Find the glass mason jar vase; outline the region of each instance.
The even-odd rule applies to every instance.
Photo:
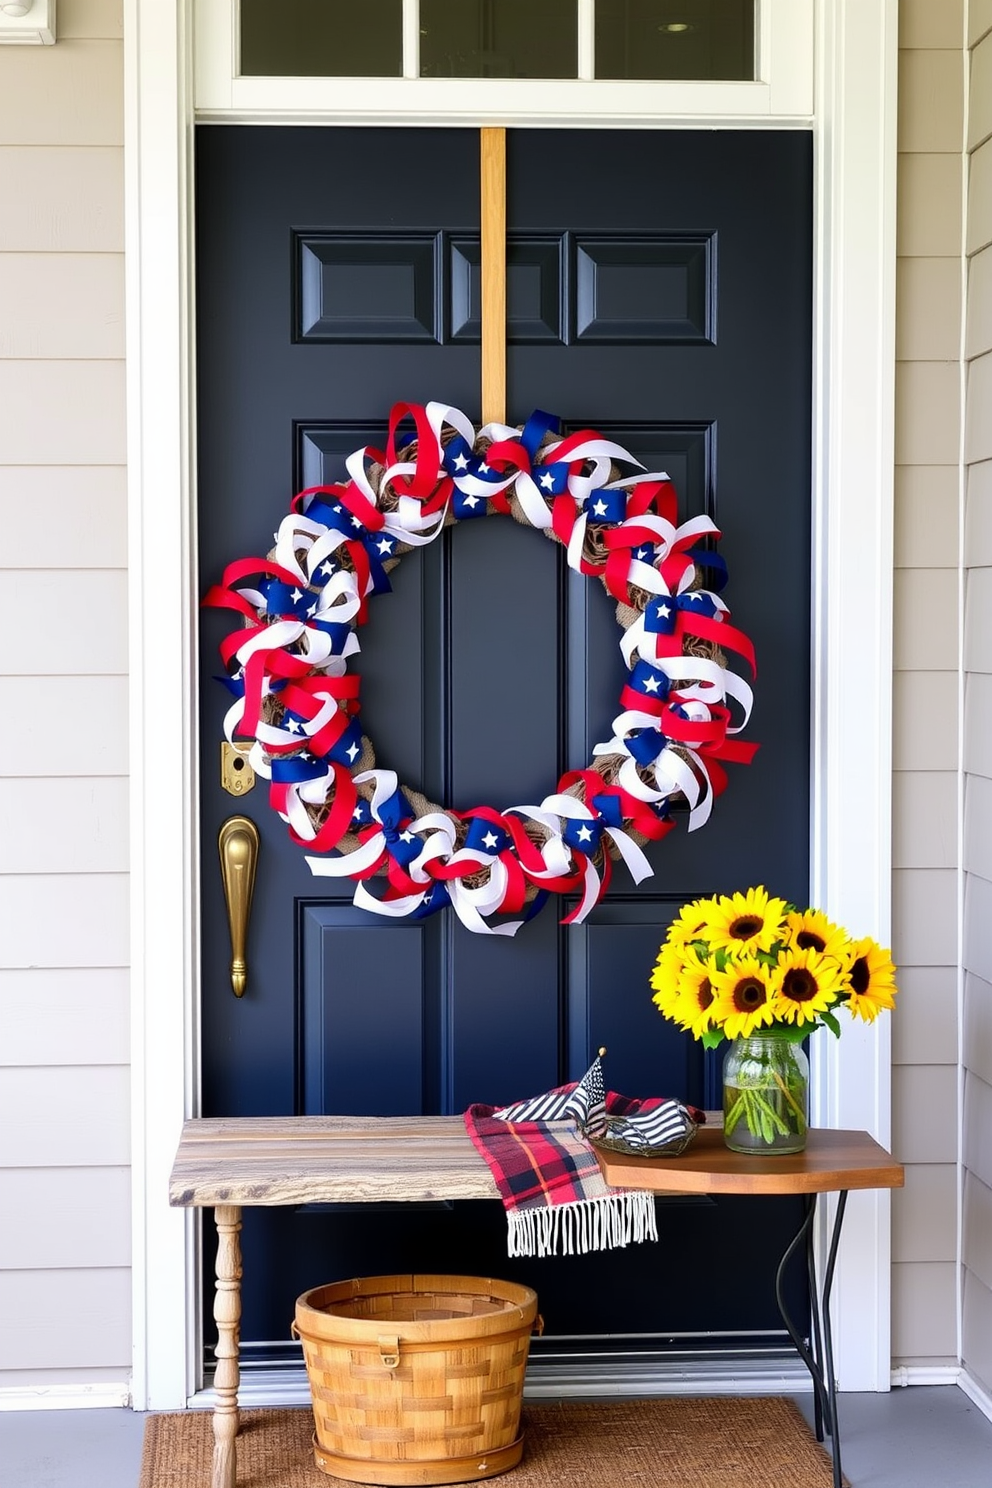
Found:
[[[732,1041],[723,1064],[724,1139],[728,1148],[743,1153],[795,1153],[805,1148],[808,1117],[808,1061],[800,1042],[766,1032]]]

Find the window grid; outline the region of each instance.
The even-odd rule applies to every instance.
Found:
[[[609,76],[596,76],[596,28],[597,0],[573,0],[575,29],[576,63],[575,70],[552,74],[581,82],[623,81],[624,77],[611,72]],[[405,81],[422,80],[422,0],[401,0],[399,20],[400,36],[393,32],[393,46],[399,41],[401,59],[398,73]],[[661,58],[657,61],[658,71],[639,74],[644,81],[673,81],[680,77],[701,82],[729,77],[741,81],[752,81],[757,79],[758,4],[751,0],[752,54],[749,64],[742,58],[742,73],[713,71],[703,66],[689,72],[670,71]],[[728,0],[684,0],[682,5],[657,0],[657,31],[667,30],[672,17],[684,14],[689,23],[679,28],[690,32],[698,30],[700,21],[705,25],[712,24],[710,35],[717,35],[721,19],[718,7]],[[254,42],[254,64],[243,70],[241,37],[244,26],[242,11],[245,0],[238,0],[235,16],[236,54],[239,59],[234,74],[246,77],[270,75],[258,66],[258,58],[271,52],[265,45],[266,30]],[[639,26],[641,43],[650,42],[650,35],[645,33],[645,15],[637,16],[637,0],[625,7],[625,35],[634,37],[631,44],[636,45]],[[278,30],[294,23],[299,31],[301,13],[283,12],[281,23],[274,20],[276,12],[272,12],[275,30],[268,28],[269,43],[279,52]],[[311,75],[329,77],[344,76],[362,78],[362,72],[346,67],[336,71],[318,66],[300,69]],[[397,76],[395,71],[373,68],[363,76],[370,81],[377,77]],[[522,81],[538,81],[549,75],[536,70],[532,75],[526,69],[516,77]],[[487,74],[480,64],[480,74],[455,69],[455,76],[484,78]],[[272,70],[272,76],[289,76],[293,68],[278,64]],[[736,17],[724,17],[740,22],[742,17],[739,11]],[[652,17],[646,22],[650,32]]]

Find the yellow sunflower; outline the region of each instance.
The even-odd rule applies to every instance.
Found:
[[[762,885],[731,896],[720,896],[715,902],[701,936],[713,947],[723,947],[737,953],[751,953],[768,950],[781,935],[785,904],[784,899],[771,897]]]
[[[728,1038],[748,1037],[755,1031],[771,1023],[775,1016],[772,998],[772,984],[769,970],[753,956],[744,955],[739,959],[729,962],[724,972],[714,972],[713,982],[716,992],[716,999],[712,1012],[713,1022],[722,1028]]]
[[[790,912],[786,917],[788,944],[795,949],[813,949],[819,953],[842,960],[851,943],[846,931],[828,919],[820,910],[808,909],[802,913]]]
[[[786,950],[774,971],[773,979],[775,1016],[799,1025],[814,1022],[820,1013],[831,1009],[842,995],[844,980],[840,964],[811,948]]]
[[[702,933],[715,906],[715,899],[698,899],[683,906],[669,928],[667,938],[671,945],[682,946],[696,939],[705,938]]]
[[[650,978],[650,986],[655,989],[653,1001],[664,1016],[673,1017],[673,1010],[679,996],[679,977],[685,963],[686,953],[684,947],[666,942],[661,948]]]
[[[670,1015],[680,1026],[689,1031],[698,1039],[713,1026],[713,1010],[715,994],[710,967],[689,947],[679,980],[677,997]]]
[[[845,969],[846,974],[841,989],[847,996],[847,1006],[852,1013],[868,1023],[874,1021],[880,1010],[894,1008],[895,984],[895,968],[889,951],[882,948],[870,937],[855,942],[850,946]]]

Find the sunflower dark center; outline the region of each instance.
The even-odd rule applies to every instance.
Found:
[[[767,1000],[767,990],[761,981],[754,977],[743,977],[734,986],[733,999],[736,1010],[740,1012],[751,1012],[764,1005]]]
[[[697,998],[700,1009],[704,1011],[711,1005],[714,1000],[714,995],[709,978],[705,977],[699,983],[697,989]]]
[[[754,915],[742,915],[734,920],[729,927],[729,932],[732,938],[744,940],[751,938],[763,928],[764,922],[760,916]]]
[[[870,982],[870,973],[866,957],[860,957],[851,965],[850,978],[853,991],[858,995],[863,995],[868,989]]]
[[[796,940],[797,945],[802,949],[813,949],[821,953],[825,948],[825,942],[822,937],[809,930],[803,930],[797,935]]]
[[[795,1002],[804,1002],[810,1000],[816,995],[818,988],[816,979],[809,970],[800,967],[789,970],[783,978],[782,991],[786,997]]]

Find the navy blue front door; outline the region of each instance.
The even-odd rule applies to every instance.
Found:
[[[631,1094],[676,1094],[702,1106],[718,1103],[718,1066],[653,1010],[647,979],[667,923],[685,898],[759,883],[804,903],[808,884],[808,756],[811,140],[801,132],[515,131],[508,133],[508,420],[521,424],[537,406],[615,439],[677,484],[682,518],[705,510],[717,519],[731,576],[726,599],[758,649],[758,702],[749,734],[763,745],[750,769],[737,768],[703,831],[677,830],[650,852],[656,875],[636,888],[620,869],[607,897],[583,927],[562,927],[552,905],[511,940],[470,935],[448,911],[419,923],[387,921],[352,907],[351,888],[314,878],[259,790],[239,802],[220,791],[217,757],[227,696],[213,678],[223,618],[202,619],[202,1103],[205,1114],[458,1112],[474,1101],[510,1101],[580,1074],[595,1046],[606,1044],[609,1084]],[[236,556],[264,553],[295,489],[342,476],[347,453],[382,439],[393,402],[443,400],[479,419],[479,144],[476,130],[200,127],[197,154],[197,326],[200,563],[204,587]],[[398,567],[362,633],[363,716],[383,767],[453,808],[539,800],[610,731],[624,671],[612,603],[599,585],[570,573],[559,548],[504,518],[460,525]],[[662,1201],[661,1244],[610,1256],[510,1264],[496,1205],[247,1215],[245,1341],[284,1340],[294,1297],[309,1286],[352,1274],[419,1268],[517,1275],[536,1285],[551,1338],[638,1334],[649,1345],[779,1329],[767,1263],[795,1216],[790,1205]],[[233,998],[216,848],[219,823],[235,809],[252,815],[263,832],[245,998]]]

